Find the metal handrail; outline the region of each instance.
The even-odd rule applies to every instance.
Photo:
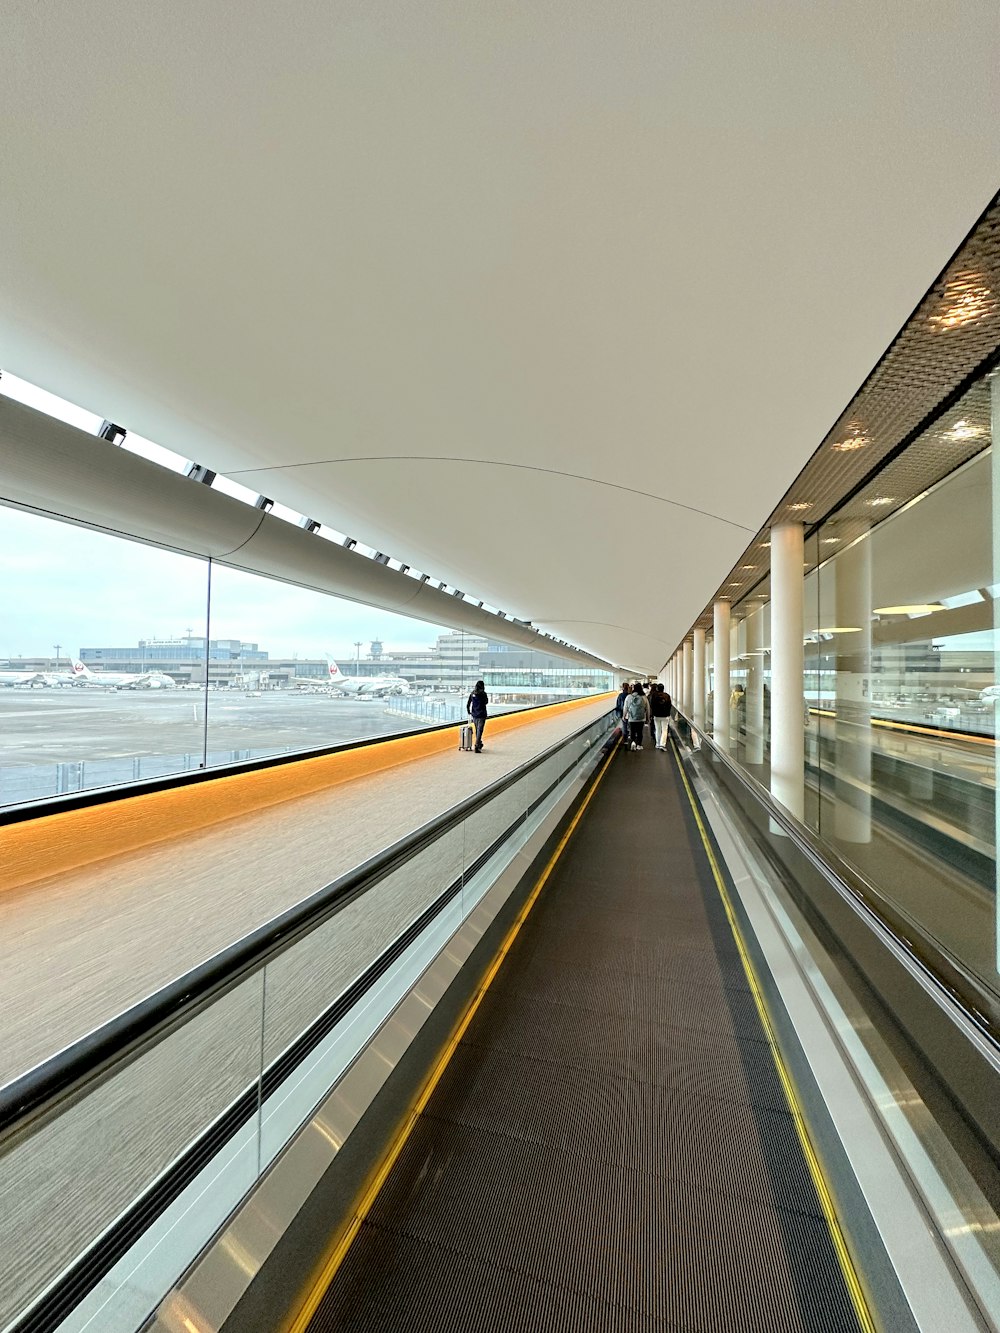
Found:
[[[600,721],[599,717],[399,840],[276,917],[0,1089],[0,1153],[6,1150],[44,1119],[49,1119],[65,1102],[76,1099],[112,1073],[150,1048],[340,911],[428,846],[569,745]]]

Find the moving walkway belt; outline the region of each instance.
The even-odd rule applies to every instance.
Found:
[[[457,1048],[308,1325],[310,1333],[344,1330],[597,1330],[854,1331],[869,1325],[850,1295],[761,1018],[672,754],[621,751],[617,755]]]

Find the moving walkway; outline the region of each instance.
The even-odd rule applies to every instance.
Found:
[[[929,1326],[848,1163],[727,871],[693,757],[619,751],[603,717],[410,836],[8,1089],[0,1097],[0,1188],[5,1196],[0,1325],[11,1330],[450,1328],[908,1329]],[[990,1328],[989,1274],[976,1292],[961,1256],[942,1255],[956,1292],[941,1301],[953,1328]]]

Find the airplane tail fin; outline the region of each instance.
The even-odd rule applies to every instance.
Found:
[[[73,676],[77,677],[81,676],[85,677],[91,674],[84,664],[80,660],[75,660],[72,664],[72,672]]]
[[[330,661],[328,667],[329,676],[332,681],[343,677],[336,662],[334,661]]]

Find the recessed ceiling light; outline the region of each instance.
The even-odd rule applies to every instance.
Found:
[[[820,634],[840,634],[860,632],[861,627],[822,627],[816,632]]]
[[[952,428],[944,433],[945,438],[958,442],[980,437],[986,434],[985,429],[971,424],[964,419],[955,423]]]
[[[868,504],[873,507],[881,506],[893,503],[895,502],[895,497],[879,496],[868,501]]]
[[[746,571],[752,571],[757,568],[755,565],[748,564],[740,566],[740,569]]]
[[[802,511],[812,507],[812,502],[798,501],[788,505],[789,510],[794,511]]]
[[[770,540],[765,540],[760,543],[760,547],[767,548],[771,546]]]
[[[874,608],[874,614],[881,615],[925,615],[945,609],[941,603],[910,604]]]
[[[858,450],[871,444],[871,437],[861,433],[848,435],[845,439],[835,442],[831,445],[832,450],[842,452],[849,452]]]
[[[838,537],[827,537],[822,539],[821,540],[821,544],[835,544],[840,542],[842,540]]]
[[[992,294],[979,275],[974,273],[957,274],[947,283],[940,311],[929,317],[928,322],[935,331],[944,332],[962,328],[978,321],[990,312]]]

